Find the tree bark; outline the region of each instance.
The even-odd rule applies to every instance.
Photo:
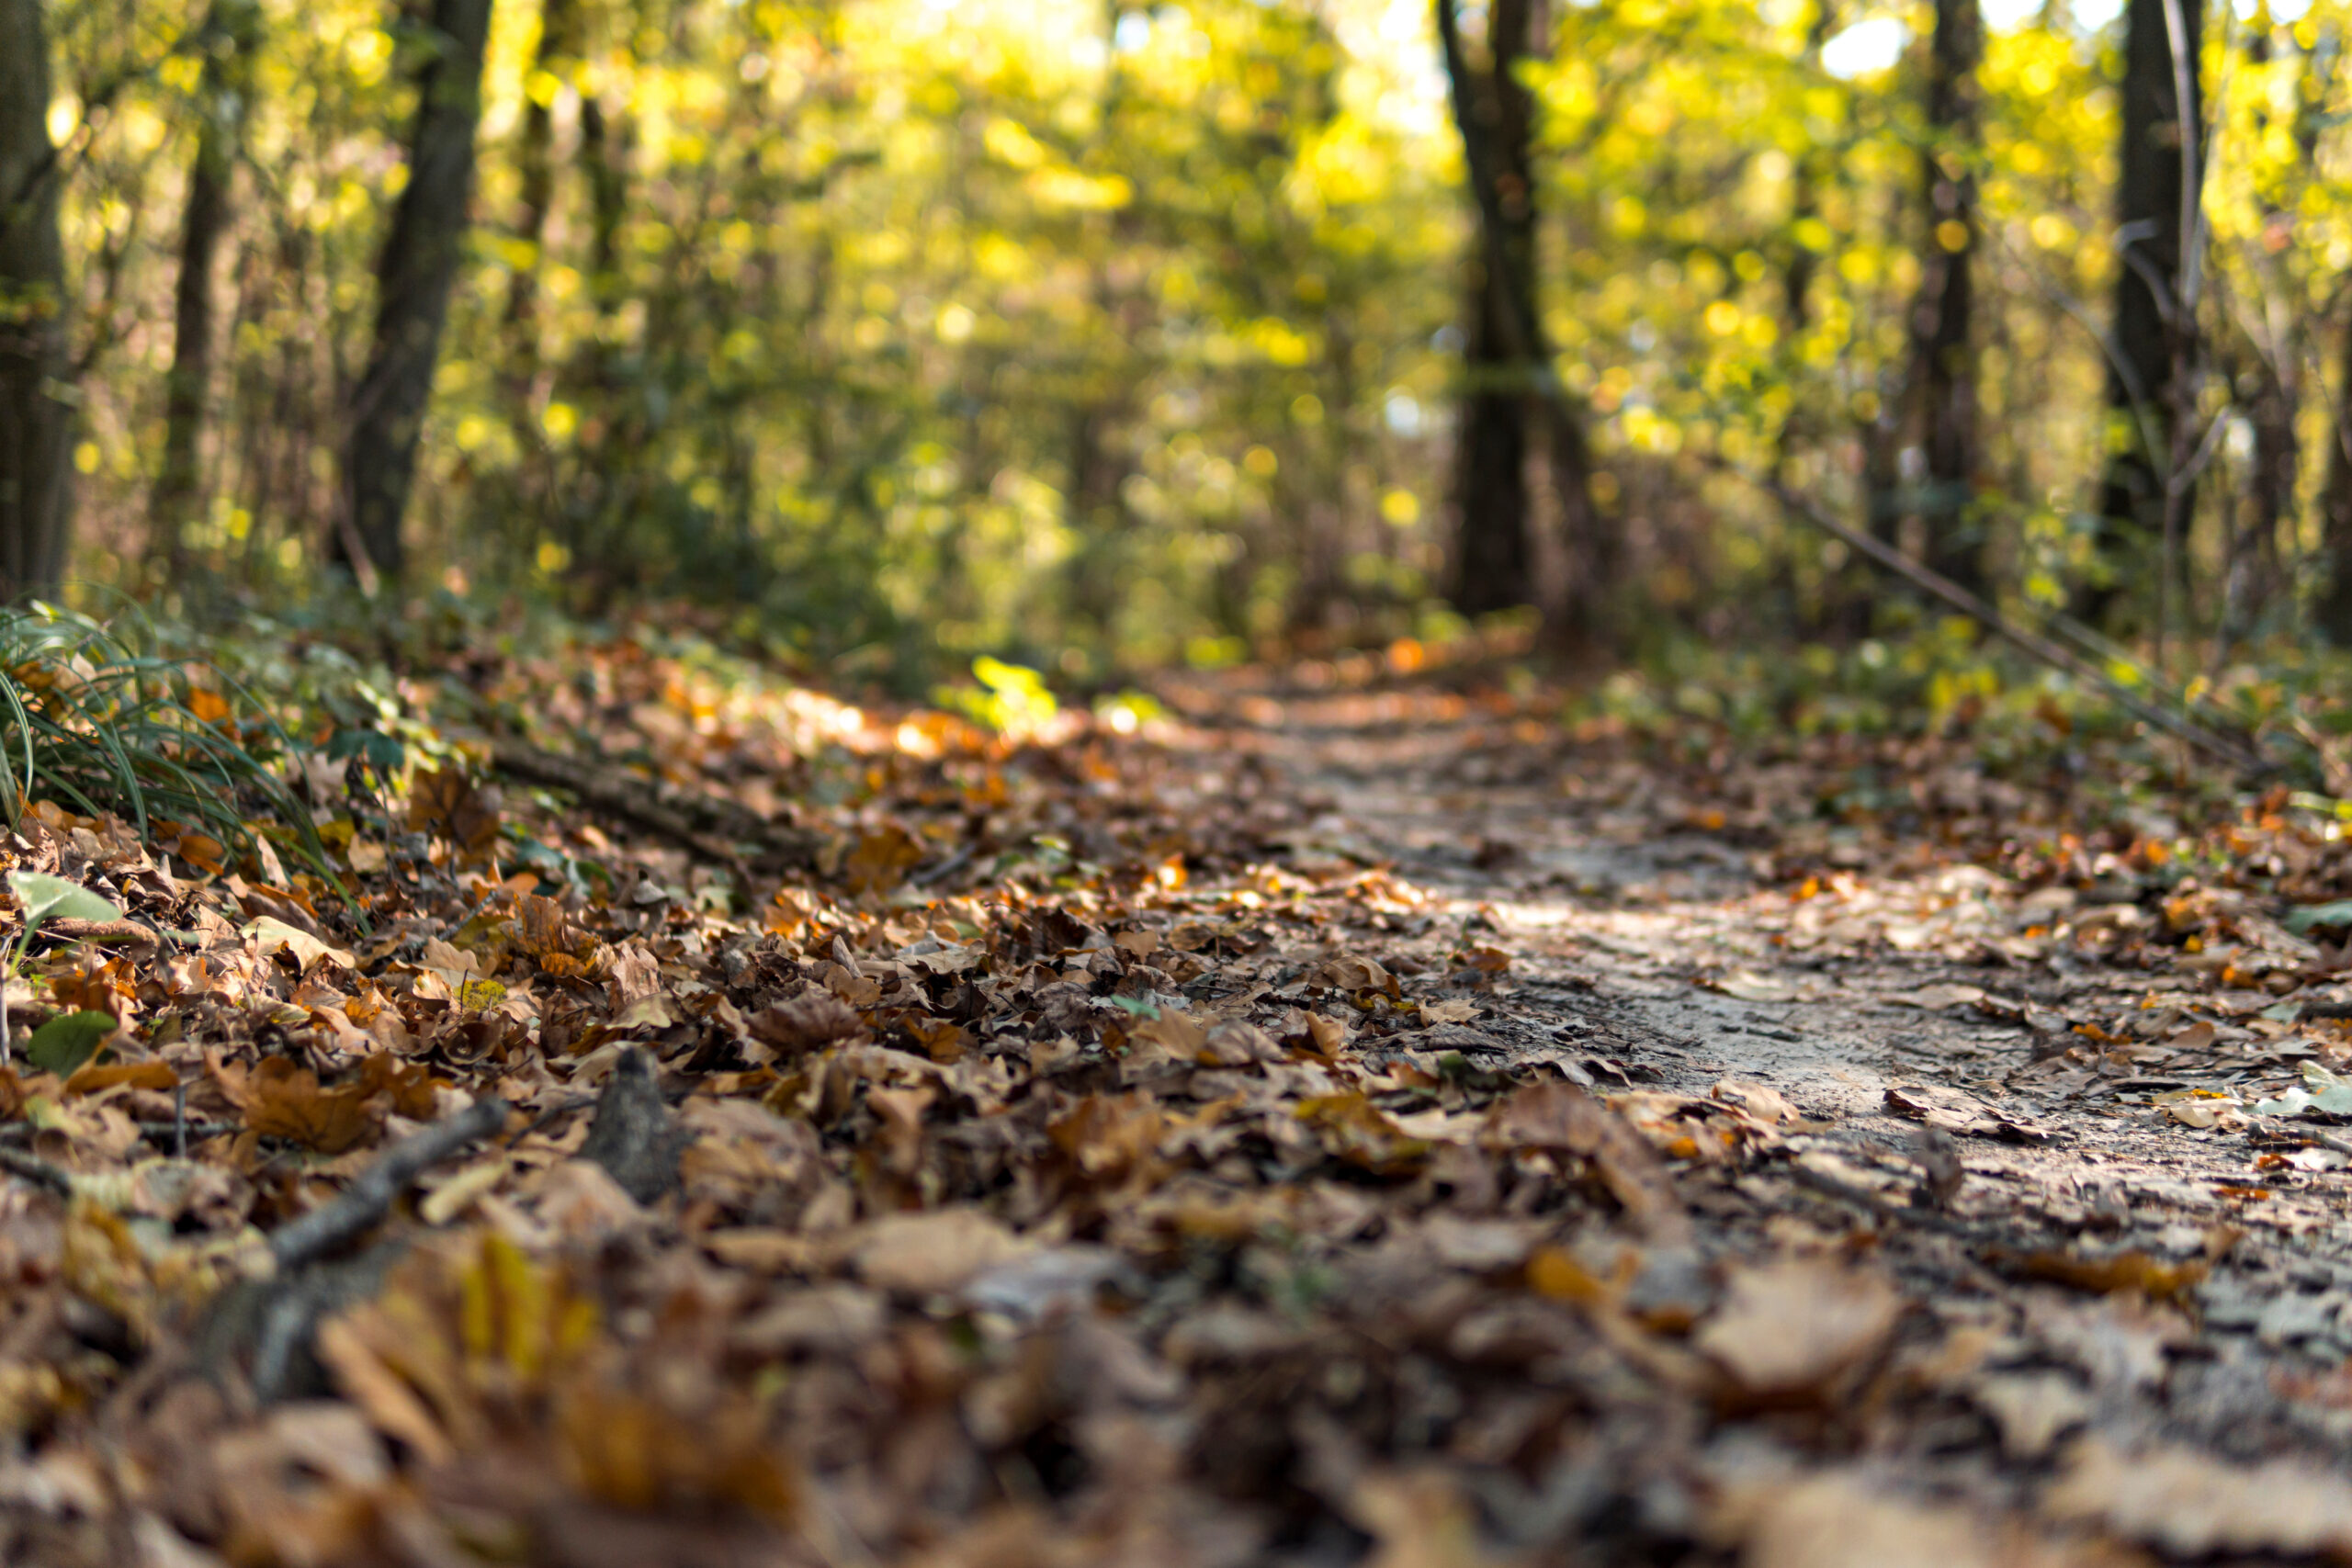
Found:
[[[186,533],[201,507],[199,450],[211,372],[215,314],[215,261],[230,216],[230,186],[250,89],[247,64],[259,17],[252,0],[216,0],[201,35],[206,52],[197,97],[201,121],[189,173],[175,290],[174,358],[165,384],[165,436],[161,469],[151,497],[151,560],[161,562],[168,581],[184,581],[187,569]]]
[[[2163,538],[2167,520],[2167,487],[2179,432],[2185,428],[2183,359],[2194,326],[2177,308],[2184,278],[2183,225],[2195,209],[2188,181],[2201,124],[2201,96],[2198,82],[2202,0],[2128,0],[2117,217],[2119,258],[2108,391],[2111,446],[2101,491],[2095,552],[2105,581],[2093,581],[2078,595],[2079,615],[2096,624],[2110,621],[2128,586],[2132,564],[2126,549]]]
[[[2290,304],[2296,286],[2281,254],[2271,252],[2270,241],[2291,233],[2294,217],[2272,197],[2265,197],[2263,251],[2251,258],[2253,275],[2259,281],[2258,313],[2245,322],[2244,336],[2254,361],[2252,396],[2243,400],[2254,436],[2245,517],[2229,535],[2223,610],[2217,636],[2216,662],[2236,641],[2254,633],[2288,588],[2280,539],[2294,513],[2302,456],[2298,427],[2303,391],[2301,324]],[[2317,95],[2299,90],[2290,130],[2305,172],[2313,168],[2320,128]],[[2256,28],[2247,42],[2248,62],[2258,69],[2272,64],[2274,29]],[[2267,106],[2256,109],[2256,134],[2264,135],[2273,122]],[[2299,62],[2308,75],[2312,62]]]
[[[1911,323],[1925,472],[1916,511],[1926,525],[1927,558],[1931,569],[1975,594],[1984,590],[1982,533],[1971,511],[1979,457],[1978,395],[1973,339],[1973,256],[1979,239],[1973,161],[1981,134],[1976,73],[1983,46],[1978,0],[1937,0],[1927,93],[1928,141],[1923,158],[1928,232],[1923,249],[1921,284]]]
[[[49,49],[40,0],[0,0],[0,598],[54,592],[62,577],[72,519],[70,449],[74,423],[66,327],[68,298],[59,222],[60,171],[45,118],[51,99]]]
[[[1488,9],[1485,67],[1473,62],[1459,25],[1458,0],[1436,0],[1437,23],[1478,220],[1478,238],[1472,260],[1464,386],[1456,439],[1457,547],[1448,598],[1467,615],[1527,604],[1533,596],[1534,555],[1527,464],[1540,432],[1552,468],[1572,577],[1558,631],[1573,645],[1595,646],[1609,640],[1612,617],[1610,597],[1619,568],[1615,536],[1591,499],[1591,459],[1581,415],[1555,375],[1538,310],[1536,262],[1537,214],[1532,161],[1534,99],[1516,69],[1531,53],[1539,30],[1541,0],[1494,0]]]
[[[520,207],[515,235],[528,250],[528,259],[513,272],[505,309],[506,322],[514,335],[520,378],[527,384],[537,369],[536,321],[541,254],[553,202],[552,148],[554,90],[543,77],[559,84],[580,58],[582,17],[579,0],[544,0],[532,79],[526,83],[526,97],[516,155],[520,176]]]
[[[2323,501],[2323,557],[2328,570],[2328,581],[2312,612],[2319,629],[2336,647],[2352,647],[2352,322],[2345,327],[2338,352],[2342,367],[2330,434],[2329,458]]]
[[[396,584],[405,563],[402,525],[449,297],[458,265],[473,182],[481,80],[492,0],[433,0],[430,21],[433,51],[419,74],[419,101],[410,145],[408,183],[400,195],[379,265],[379,303],[371,356],[353,397],[345,474],[345,515],[334,539],[334,557],[368,585],[374,578]]]

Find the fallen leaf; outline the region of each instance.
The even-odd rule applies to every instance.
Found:
[[[1294,1115],[1315,1131],[1329,1156],[1373,1174],[1388,1178],[1415,1175],[1429,1160],[1434,1145],[1408,1134],[1360,1093],[1306,1098],[1296,1106]]]
[[[430,833],[447,840],[469,857],[478,858],[487,854],[496,842],[501,823],[503,798],[497,786],[477,786],[459,768],[419,769],[412,778],[408,815],[410,830]]]
[[[2092,1398],[2062,1371],[1984,1374],[1966,1385],[1967,1396],[1996,1421],[2004,1452],[2014,1460],[2035,1460],[2048,1453],[2062,1434],[2089,1418],[2095,1407]]]
[[[2200,1558],[2221,1552],[2352,1556],[2352,1483],[2335,1472],[2284,1458],[2253,1465],[2231,1462],[2199,1450],[2177,1446],[2125,1453],[2102,1438],[2090,1438],[2075,1447],[2064,1474],[2043,1499],[2043,1512],[2062,1522],[2096,1525],[2177,1558]]]
[[[2085,1258],[2051,1250],[2032,1251],[2016,1261],[2021,1272],[2031,1278],[2049,1280],[2092,1292],[2137,1292],[2152,1301],[2188,1301],[2193,1290],[2208,1276],[2208,1265],[2199,1258],[2169,1264],[2136,1248],[2100,1258]]]
[[[1938,1011],[1959,1006],[1977,1004],[1985,1001],[1987,994],[1982,987],[1964,984],[1938,984],[1925,987],[1907,992],[1886,995],[1879,998],[1887,1005]]]
[[[1752,1485],[1739,1503],[1748,1515],[1738,1529],[1745,1540],[1741,1568],[2056,1568],[2070,1560],[2059,1550],[1993,1525],[1964,1508],[1911,1500],[1892,1493],[1883,1476],[1842,1471],[1769,1486]]]
[[[799,1053],[859,1033],[865,1026],[857,1013],[831,991],[814,986],[798,996],[754,1013],[746,1022],[753,1036],[788,1053]]]
[[[119,1027],[117,1020],[108,1013],[93,1010],[61,1014],[45,1021],[26,1040],[23,1049],[27,1059],[34,1066],[62,1076],[73,1075],[96,1054],[101,1043]]]
[[[332,963],[343,968],[356,970],[357,964],[352,953],[331,946],[320,939],[272,916],[263,916],[242,928],[241,933],[253,942],[256,953],[265,958],[283,951],[295,956],[301,971],[306,974],[322,963]]]
[[[1905,1084],[1888,1087],[1883,1095],[1884,1104],[1896,1112],[1953,1134],[1997,1138],[2018,1143],[2043,1143],[2054,1136],[2054,1131],[2040,1122],[2002,1110],[1963,1091],[1940,1086]]]
[[[1730,1275],[1723,1303],[1691,1337],[1695,1347],[1728,1372],[1741,1391],[1751,1397],[1767,1400],[1825,1396],[1875,1359],[1887,1344],[1905,1305],[1892,1286],[1876,1274],[1815,1258],[1738,1267]]]
[[[1744,969],[1725,976],[1704,979],[1700,982],[1705,987],[1737,999],[1756,1003],[1786,1003],[1797,1000],[1800,994],[1795,987]]]
[[[998,1220],[968,1209],[887,1215],[864,1226],[848,1257],[862,1280],[875,1288],[910,1295],[933,1295],[956,1292],[982,1272],[1034,1249]]]
[[[1667,1168],[1648,1143],[1618,1114],[1572,1085],[1555,1081],[1523,1087],[1492,1110],[1481,1144],[1502,1152],[1526,1148],[1557,1149],[1589,1159],[1612,1196],[1652,1236],[1676,1240],[1687,1234],[1689,1222]]]
[[[165,1093],[178,1087],[179,1078],[169,1064],[160,1060],[152,1059],[141,1062],[85,1066],[72,1074],[62,1087],[66,1096],[85,1095],[124,1085]],[[28,1043],[27,1055],[32,1055]]]

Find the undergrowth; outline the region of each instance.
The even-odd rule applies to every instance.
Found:
[[[199,829],[240,856],[253,850],[256,824],[269,824],[285,847],[327,873],[325,858],[309,815],[275,766],[296,751],[295,742],[267,704],[212,657],[213,640],[160,625],[129,606],[109,624],[39,601],[0,609],[0,812],[13,829],[32,803],[47,800],[85,816],[116,813],[147,837],[164,825]]]

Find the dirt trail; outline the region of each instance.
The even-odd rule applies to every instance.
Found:
[[[2305,1122],[2195,1129],[2165,1111],[2186,1090],[2291,1076],[2297,1048],[2243,1039],[2207,1068],[2138,1072],[2086,1057],[2070,1021],[2098,1009],[2145,1007],[2171,982],[2054,947],[2035,962],[1954,962],[1953,923],[2026,924],[1996,878],[1968,866],[1873,877],[1853,919],[1755,875],[1749,853],[1712,833],[1658,830],[1657,816],[1586,787],[1585,759],[1442,694],[1301,694],[1249,705],[1223,742],[1287,768],[1317,814],[1295,851],[1379,857],[1442,900],[1425,951],[1474,935],[1510,956],[1474,1027],[1432,1030],[1419,1044],[1491,1062],[1544,1055],[1602,1094],[1720,1099],[1758,1084],[1781,1095],[1805,1120],[1760,1164],[1685,1164],[1678,1176],[1711,1264],[1808,1243],[1872,1257],[1901,1283],[1923,1349],[1890,1396],[1842,1438],[1848,1459],[1912,1492],[2049,1515],[2075,1506],[2047,1484],[2061,1461],[2093,1494],[2107,1455],[2123,1452],[2165,1497],[2089,1505],[2090,1514],[2156,1545],[2277,1546],[2262,1528],[2188,1523],[2166,1515],[2185,1489],[2217,1485],[2232,1512],[2257,1473],[2223,1463],[2352,1460],[2352,1243],[2345,1154],[2305,1145]],[[1794,1464],[1780,1438],[1733,1427],[1708,1451],[1728,1472]]]

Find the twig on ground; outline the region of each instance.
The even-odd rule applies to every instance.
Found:
[[[820,842],[817,834],[770,822],[736,802],[663,786],[605,762],[559,755],[506,738],[492,741],[495,767],[526,781],[566,790],[586,804],[735,869],[748,887],[748,874],[733,843],[737,840],[757,846],[759,863],[787,870],[813,867]]]
[[[393,1145],[360,1174],[340,1196],[280,1228],[270,1238],[270,1251],[280,1271],[292,1270],[339,1248],[380,1221],[405,1189],[427,1169],[469,1144],[500,1130],[510,1110],[505,1100],[489,1097]]]
[[[14,1149],[0,1146],[0,1170],[44,1189],[61,1197],[70,1198],[75,1190],[71,1173],[50,1162]]]

